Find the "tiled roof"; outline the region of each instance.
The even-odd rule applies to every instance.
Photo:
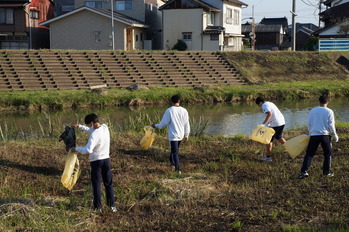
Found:
[[[106,17],[111,18],[112,14],[112,12],[109,10],[98,8],[90,7],[86,6],[82,6],[82,7],[76,9],[72,11],[54,18],[43,22],[39,25],[41,25],[45,26],[50,24],[51,23],[56,21],[74,14],[84,10],[87,10],[92,12]],[[115,12],[113,12],[113,15],[114,20],[118,21],[125,24],[137,27],[150,27],[147,25],[143,22],[128,16]]]
[[[221,10],[201,0],[187,0],[190,1],[197,3],[200,7],[201,7],[207,10],[212,11],[218,11],[218,12]],[[169,0],[169,1],[160,7],[159,10],[168,9],[174,9],[172,8],[171,8],[171,4],[172,4],[178,0]]]
[[[282,25],[269,25],[257,24],[255,29],[256,33],[265,33],[270,32],[270,33],[274,32],[278,32],[279,33],[281,31]],[[250,25],[243,24],[241,33],[247,33],[252,32],[252,26]]]
[[[224,30],[225,32],[225,28],[220,26],[207,26],[205,30],[204,29],[203,34],[221,34]]]

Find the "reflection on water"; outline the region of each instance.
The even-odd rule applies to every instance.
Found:
[[[131,109],[127,107],[101,110],[89,110],[85,109],[77,111],[71,110],[67,111],[44,113],[36,113],[32,114],[26,113],[0,113],[1,121],[0,125],[3,131],[5,127],[25,133],[31,133],[38,130],[45,130],[48,128],[40,128],[44,125],[53,124],[63,129],[64,125],[68,125],[72,123],[83,123],[83,119],[86,114],[93,112],[101,116],[103,121],[113,124],[115,129],[117,125],[122,125],[125,120],[129,117],[135,116],[141,112],[150,115],[162,115],[168,106],[155,106],[143,108]],[[260,108],[252,102],[248,103],[230,103],[197,105],[182,105],[188,110],[190,117],[197,121],[201,116],[206,120],[210,120],[210,124],[205,131],[205,135],[216,135],[233,136],[239,134],[249,134],[256,125],[262,123],[265,117]],[[307,119],[310,109],[318,105],[317,100],[303,100],[301,101],[273,101],[279,108],[284,115],[286,120],[286,124],[285,129],[295,128],[307,125]],[[347,103],[347,99],[336,99],[330,102],[329,107],[334,110],[337,121],[349,121],[349,107]]]

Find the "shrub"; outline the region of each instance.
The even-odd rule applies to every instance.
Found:
[[[187,50],[187,46],[185,42],[182,40],[178,39],[177,42],[172,49],[174,50],[183,51]]]

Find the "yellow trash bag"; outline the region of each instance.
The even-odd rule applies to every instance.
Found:
[[[153,131],[156,130],[150,126],[145,126],[144,128],[145,134],[143,138],[141,139],[140,144],[142,148],[146,150],[150,148],[151,147],[156,135],[157,134]]]
[[[284,145],[285,149],[290,155],[293,159],[297,157],[307,146],[309,142],[310,138],[310,136],[305,134],[303,134],[289,140],[288,139]]]
[[[265,144],[269,144],[273,135],[275,134],[275,130],[269,127],[260,125],[256,125],[258,126],[256,128],[252,130],[252,132],[250,136],[250,140],[251,139],[258,142]]]
[[[79,161],[77,157],[77,154],[69,151],[66,158],[65,162],[65,166],[64,171],[61,178],[61,183],[62,181],[63,186],[69,190],[72,190],[73,187],[76,183],[80,175],[80,170]]]

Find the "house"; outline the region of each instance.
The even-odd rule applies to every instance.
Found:
[[[325,4],[327,8],[326,10],[319,13],[320,20],[324,23],[324,27],[330,26],[334,24],[335,23],[339,22],[346,18],[349,18],[349,0],[328,0],[323,3]]]
[[[0,2],[0,49],[28,49],[32,48],[36,49],[45,48],[49,48],[49,33],[47,29],[39,24],[42,22],[53,17],[54,9],[54,3],[50,0],[4,0]]]
[[[113,42],[111,21],[112,17],[111,11],[99,8],[84,6],[42,23],[41,25],[46,26],[50,28],[50,39],[51,49],[66,49],[89,50],[105,50],[112,49],[114,44],[114,48],[118,50],[126,50],[143,49],[144,28],[149,28],[146,24],[133,18],[115,12],[113,13],[114,29],[114,42]]]
[[[239,51],[242,47],[241,20],[241,7],[248,5],[238,0],[170,0],[159,8],[163,13],[163,49],[168,50],[172,49],[179,39],[185,42],[187,46],[187,50],[212,50]]]
[[[153,49],[161,49],[161,13],[157,8],[163,4],[163,1],[157,0],[127,0],[123,1],[119,0],[109,1],[93,1],[75,0],[74,10],[58,16],[41,24],[50,28],[51,49],[84,49],[91,50],[116,49],[122,50]],[[112,1],[115,4],[111,5]]]
[[[262,24],[258,23],[260,24],[255,25],[255,33],[256,37],[255,48],[257,50],[279,50],[284,49],[283,43],[287,41],[285,41],[285,35],[286,33],[282,24],[274,25],[268,25]],[[242,25],[242,34],[247,38],[249,38],[249,36],[252,31],[252,25],[248,23]]]
[[[346,33],[340,30],[344,27],[348,27],[349,21],[348,23],[349,15],[349,0],[328,0],[323,3],[327,6],[327,9],[319,13],[320,20],[324,23],[324,27],[314,32],[313,35],[322,38],[342,38],[348,36],[348,30]]]
[[[288,27],[288,21],[286,17],[278,18],[268,18],[264,17],[261,21],[260,24],[267,25],[282,25],[284,31],[287,31]]]
[[[319,27],[311,23],[296,23],[296,50],[305,50],[305,48],[309,41],[309,39],[313,38],[313,33],[318,30],[319,30]],[[292,25],[289,25],[288,30],[288,34],[291,34],[292,29]]]
[[[55,4],[54,17],[56,17],[63,14],[67,13],[75,9],[74,2],[74,0],[54,0]]]

